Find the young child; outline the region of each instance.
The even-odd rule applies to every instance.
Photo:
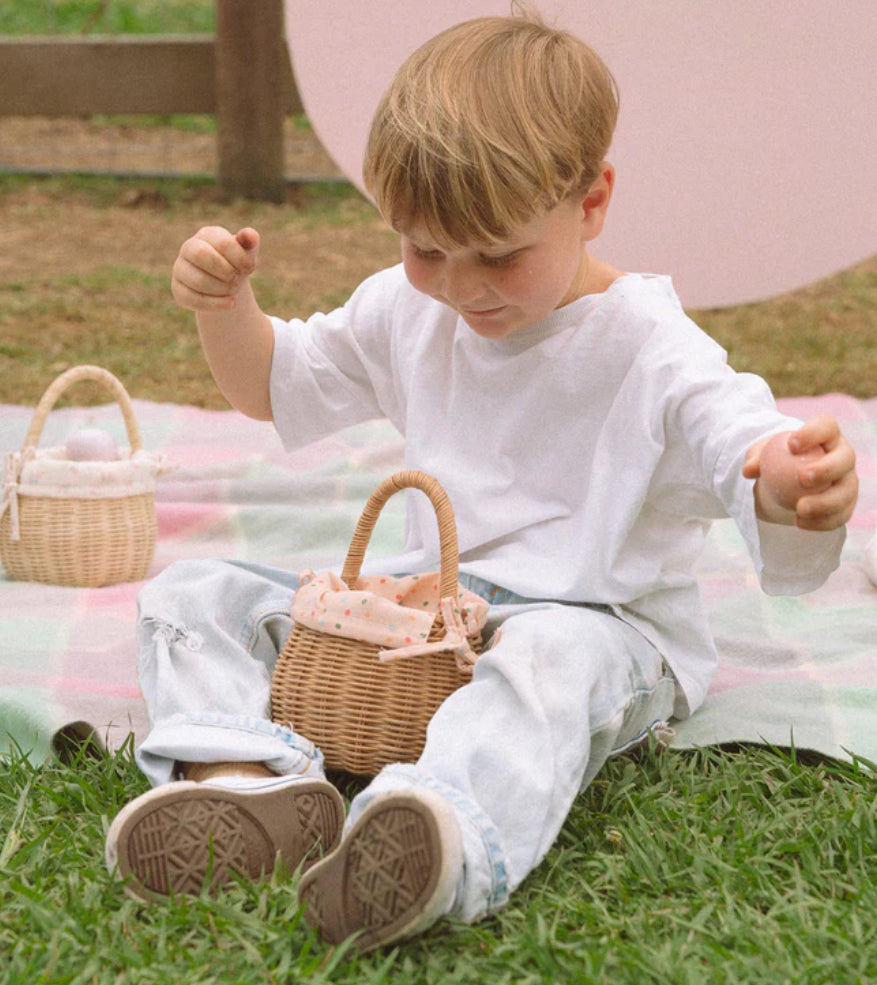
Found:
[[[766,592],[792,594],[813,590],[836,566],[857,492],[853,453],[833,418],[794,421],[779,414],[764,381],[729,369],[724,352],[685,316],[668,278],[620,271],[590,252],[607,216],[616,174],[606,159],[618,111],[614,79],[590,47],[530,16],[476,19],[439,34],[403,65],[376,113],[365,158],[365,183],[401,240],[402,264],[365,280],[343,308],[302,321],[270,318],[259,309],[250,284],[260,247],[257,231],[205,227],[183,245],[172,272],[175,299],[196,312],[203,348],[220,389],[240,412],[274,423],[287,448],[303,445],[353,423],[384,415],[406,436],[406,466],[438,477],[456,508],[462,583],[491,601],[487,637],[501,633],[475,664],[472,681],[448,698],[433,718],[419,762],[387,767],[353,800],[346,823],[341,798],[323,776],[321,753],[303,736],[270,721],[269,686],[273,664],[289,630],[294,575],[236,562],[177,562],[143,590],[138,625],[142,685],[152,724],[137,759],[154,787],[118,814],[107,838],[107,863],[142,899],[201,889],[203,880],[272,871],[277,854],[290,869],[304,864],[299,891],[308,922],[332,943],[356,934],[363,950],[412,935],[448,913],[468,922],[496,910],[550,849],[576,797],[608,759],[675,717],[691,715],[706,692],[717,660],[693,571],[712,518],[735,518]],[[759,452],[771,435],[791,430],[793,452],[817,451],[816,461],[797,469],[804,489],[793,510],[781,506],[759,474]],[[411,496],[405,554],[384,564],[392,574],[437,568],[435,518],[424,496]]]

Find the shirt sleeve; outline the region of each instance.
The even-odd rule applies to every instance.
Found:
[[[845,528],[828,532],[805,531],[794,526],[761,521],[756,517],[754,489],[755,480],[745,478],[742,473],[746,452],[753,443],[772,434],[787,430],[795,430],[802,424],[799,420],[783,415],[777,410],[772,396],[764,384],[764,398],[754,406],[747,399],[738,410],[739,416],[734,423],[734,440],[726,440],[715,467],[715,481],[726,508],[743,535],[762,589],[769,595],[797,595],[817,589],[839,565],[841,552],[845,539]],[[745,373],[736,378],[745,385]]]
[[[798,527],[762,522],[755,515],[754,480],[743,477],[742,470],[748,448],[755,442],[777,432],[797,429],[801,422],[780,412],[766,382],[752,374],[738,373],[727,366],[724,351],[701,335],[699,342],[691,341],[689,357],[679,363],[673,386],[672,419],[676,433],[686,435],[685,441],[705,489],[711,491],[725,514],[735,521],[744,539],[763,591],[773,595],[796,595],[815,590],[838,567],[846,530],[826,532],[802,531]]]
[[[360,285],[345,305],[327,314],[318,313],[305,320],[272,318],[275,340],[270,385],[274,424],[286,449],[298,447],[333,433],[344,427],[374,418],[385,417],[398,424],[397,392],[393,374],[391,327],[392,298],[388,298],[388,288],[379,274]]]
[[[807,593],[818,588],[839,565],[846,534],[846,527],[828,532],[805,531],[794,527],[760,521],[756,521],[758,534],[758,552],[761,562],[759,577],[762,589],[769,595],[795,595]]]

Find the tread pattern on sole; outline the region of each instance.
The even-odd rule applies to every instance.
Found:
[[[274,853],[270,838],[256,819],[233,803],[223,799],[202,797],[197,799],[181,799],[148,812],[133,825],[128,841],[127,854],[130,867],[145,888],[159,894],[179,893],[198,894],[209,874],[212,888],[226,882],[234,874],[256,876],[267,863],[273,863]]]
[[[339,815],[336,798],[322,791],[298,794],[294,801],[294,812],[298,827],[298,834],[304,854],[303,863],[305,868],[317,861],[334,848],[340,837],[344,819],[343,814]]]
[[[404,808],[388,810],[375,817],[351,846],[349,888],[358,904],[364,929],[377,929],[395,922],[418,904],[431,875],[433,862],[430,833],[422,817],[413,811]]]
[[[418,922],[433,890],[441,862],[432,828],[419,810],[400,805],[387,805],[370,816],[359,830],[351,832],[336,853],[300,885],[300,899],[305,905],[306,922],[319,931],[327,943],[338,944],[353,934],[365,931],[358,944],[367,949],[397,938],[399,933]]]

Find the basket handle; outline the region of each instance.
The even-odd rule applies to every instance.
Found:
[[[342,579],[347,586],[353,588],[359,579],[361,567],[367,545],[381,510],[390,497],[405,488],[415,488],[424,492],[429,498],[437,515],[441,561],[440,598],[456,598],[458,591],[458,547],[455,517],[449,498],[437,480],[424,472],[409,470],[396,473],[383,481],[376,489],[365,505],[355,530],[342,571]]]
[[[49,414],[57,401],[66,390],[75,383],[86,380],[91,380],[99,383],[105,387],[119,404],[126,428],[132,453],[142,449],[142,441],[139,427],[130,398],[124,386],[112,373],[100,367],[92,365],[80,365],[64,372],[49,386],[39,401],[32,421],[25,437],[24,448],[36,447]]]

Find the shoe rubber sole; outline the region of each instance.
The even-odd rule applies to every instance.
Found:
[[[462,866],[462,848],[454,815],[442,823],[442,813],[451,809],[442,804],[438,806],[416,795],[396,792],[380,796],[369,804],[335,851],[303,874],[299,888],[299,901],[305,905],[304,919],[328,944],[338,944],[356,934],[355,948],[361,953],[409,936],[425,929],[446,912]]]
[[[314,864],[339,842],[346,812],[339,792],[327,781],[301,779],[285,785],[244,791],[204,783],[178,781],[155,788],[128,804],[113,821],[107,838],[106,857],[108,868],[125,882],[128,893],[138,899],[153,900],[175,894],[199,894],[206,885],[211,891],[238,875],[254,879],[271,874],[279,860],[292,870]]]

